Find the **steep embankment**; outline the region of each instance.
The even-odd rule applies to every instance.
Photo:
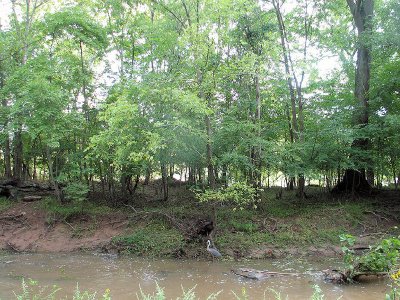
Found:
[[[210,216],[208,204],[199,204],[185,187],[180,187],[172,190],[173,197],[167,203],[142,196],[144,200],[135,202],[135,209],[128,208],[117,210],[97,206],[91,202],[85,202],[88,207],[78,208],[73,204],[62,206],[54,199],[48,197],[36,202],[9,202],[5,205],[0,205],[0,249],[15,251],[62,252],[85,250],[97,250],[155,257],[205,258],[208,254],[205,248],[207,237],[202,235],[195,230],[199,220],[207,220]],[[342,233],[352,233],[357,239],[356,249],[365,249],[387,235],[399,236],[400,201],[399,192],[386,191],[374,198],[350,200],[329,198],[326,194],[313,194],[305,201],[300,201],[287,191],[283,198],[277,199],[271,190],[263,195],[263,199],[257,209],[237,210],[229,206],[217,206],[217,227],[213,235],[215,244],[225,257],[230,256],[236,258],[272,258],[290,255],[297,256],[311,255],[318,256],[335,256],[341,253],[338,235]]]
[[[15,251],[35,251],[58,252],[67,252],[79,250],[86,250],[99,248],[109,243],[111,238],[122,233],[128,222],[126,215],[118,214],[104,215],[95,217],[81,216],[71,220],[62,222],[52,218],[50,214],[44,210],[38,202],[19,202],[0,213],[0,249],[5,249]]]

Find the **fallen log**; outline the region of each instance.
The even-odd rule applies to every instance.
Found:
[[[369,278],[374,277],[379,278],[387,276],[389,274],[386,272],[358,272],[354,274],[353,273],[352,279],[355,281],[360,281],[365,278]]]
[[[42,200],[42,196],[24,196],[22,199],[23,202],[33,202]]]
[[[263,271],[254,269],[244,268],[239,268],[238,269],[234,269],[230,270],[236,275],[251,279],[258,280],[266,279],[271,277],[282,276],[297,276],[300,274],[298,273],[293,273],[273,272],[265,270]]]
[[[342,272],[338,270],[331,270],[327,269],[329,270],[323,270],[324,278],[326,281],[338,284],[350,283],[356,281],[360,281],[365,278],[369,278],[374,277],[378,278],[383,277],[388,275],[388,273],[386,272],[357,272],[353,273],[347,272]]]

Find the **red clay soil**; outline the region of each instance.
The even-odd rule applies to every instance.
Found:
[[[80,250],[92,250],[100,248],[108,244],[114,236],[121,234],[126,228],[128,222],[126,216],[116,214],[96,217],[96,219],[82,218],[69,222],[48,222],[47,216],[46,212],[37,208],[37,203],[30,203],[22,202],[15,205],[9,209],[0,213],[0,249],[4,250],[37,252],[70,252]]]

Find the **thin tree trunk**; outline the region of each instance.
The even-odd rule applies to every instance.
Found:
[[[163,196],[163,200],[166,201],[168,200],[168,175],[167,168],[165,163],[163,163],[161,164],[162,182]]]
[[[50,183],[53,187],[55,191],[55,196],[56,194],[57,199],[60,203],[64,203],[64,198],[61,190],[59,184],[55,181],[54,177],[53,168],[53,163],[49,147],[46,147],[46,156],[48,165],[49,175],[49,179]]]
[[[11,160],[10,139],[9,141],[8,133],[7,136],[5,138],[4,153],[5,169],[5,176],[6,178],[10,178],[12,177]]]
[[[14,160],[13,177],[18,180],[22,180],[22,169],[23,159],[22,157],[23,153],[23,149],[21,129],[19,129],[14,135]]]
[[[257,73],[254,80],[256,93],[256,114],[255,119],[257,134],[256,134],[258,139],[261,139],[261,98],[260,89],[259,76]],[[256,145],[254,151],[254,157],[255,177],[254,186],[257,187],[261,187],[261,145]]]
[[[298,129],[297,120],[296,99],[295,90],[293,84],[293,78],[290,69],[289,50],[287,46],[286,39],[286,31],[280,7],[280,0],[271,0],[274,7],[278,23],[278,27],[280,35],[280,39],[285,70],[285,74],[287,78],[287,85],[289,90],[290,98],[291,112],[287,108],[287,117],[289,125],[290,142],[292,143],[296,142],[297,138]],[[293,191],[295,183],[295,178],[291,177],[288,183],[288,189]]]
[[[211,188],[214,189],[216,184],[215,185],[214,168],[212,160],[212,136],[211,121],[209,115],[205,115],[204,119],[206,131],[206,139],[207,137],[206,146],[206,155],[208,174],[208,183]],[[201,71],[197,71],[197,81],[199,89],[199,98],[204,99],[205,99],[203,90],[202,89],[202,80],[203,80],[202,76]],[[210,97],[208,97],[207,102],[208,107],[212,106],[211,105],[210,101]]]
[[[214,189],[216,185],[214,173],[214,167],[212,161],[212,154],[211,135],[212,135],[211,130],[211,124],[209,116],[205,116],[205,120],[207,135],[206,153],[207,161],[208,179],[208,183],[211,189]]]
[[[149,167],[146,168],[146,173],[144,183],[142,184],[147,185],[148,185],[150,180],[151,174],[151,168]]]

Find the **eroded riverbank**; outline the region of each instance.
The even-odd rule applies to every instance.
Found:
[[[188,191],[184,188],[178,187],[171,191],[176,199],[166,207],[160,202],[138,202],[135,211],[131,207],[114,209],[89,202],[82,206],[78,206],[73,203],[62,205],[50,197],[37,202],[28,203],[15,201],[4,202],[0,214],[0,249],[17,252],[52,252],[95,251],[112,254],[122,254],[130,256],[189,259],[209,258],[206,249],[206,237],[190,229],[200,220],[207,220],[210,216],[206,205],[197,203],[195,199],[187,199]],[[357,237],[355,248],[364,249],[388,235],[398,236],[399,232],[398,214],[400,207],[396,197],[389,198],[383,194],[376,198],[361,199],[352,202],[341,199],[321,199],[321,194],[316,194],[305,202],[300,202],[288,192],[285,199],[271,200],[271,189],[264,197],[257,210],[251,209],[239,211],[227,206],[218,208],[217,223],[214,234],[214,243],[223,255],[236,259],[251,258],[255,259],[311,256],[337,257],[341,255],[338,234],[349,233]]]

